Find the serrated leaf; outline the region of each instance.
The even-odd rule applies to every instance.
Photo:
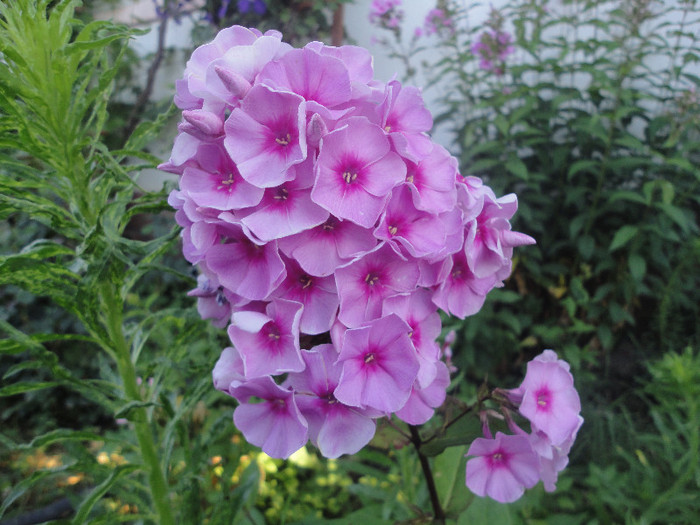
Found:
[[[626,225],[618,229],[613,237],[608,251],[613,252],[627,244],[639,231],[639,227],[631,225]]]

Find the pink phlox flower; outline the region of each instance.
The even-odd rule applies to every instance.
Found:
[[[377,248],[357,259],[351,263],[336,270],[335,277],[340,303],[339,320],[348,327],[356,327],[381,316],[383,300],[396,294],[413,291],[416,286],[419,276],[419,269],[416,262],[402,259],[386,244],[381,244]]]
[[[472,443],[466,456],[474,456],[467,461],[466,474],[466,486],[477,495],[483,497],[487,496],[501,503],[509,503],[517,500],[523,495],[524,489],[533,487],[539,480],[539,464],[537,455],[533,450],[528,439],[520,435],[506,435],[498,431],[494,439],[478,438]]]
[[[300,326],[301,332],[312,335],[324,333],[329,331],[335,319],[339,304],[338,296],[334,278],[332,276],[318,277],[310,275],[301,268],[297,262],[292,259],[285,259],[287,277],[275,291],[274,296],[298,302],[304,305],[301,317]]]
[[[467,262],[467,257],[463,249],[461,251],[451,256],[452,266],[446,279],[438,285],[433,294],[433,302],[444,311],[461,319],[478,312],[481,308],[489,291],[497,284],[495,276],[488,276],[484,278],[478,278],[471,270]]]
[[[573,378],[569,371],[557,361],[532,360],[528,363],[526,375],[518,390],[522,393],[522,402],[519,408],[520,413],[530,421],[534,428],[544,433],[554,446],[560,446],[572,437],[580,426],[580,399],[573,383]],[[549,359],[549,353],[544,359]]]
[[[397,295],[383,300],[382,317],[393,313],[399,316],[409,327],[408,335],[416,350],[419,361],[420,367],[417,377],[417,386],[422,389],[432,383],[437,372],[436,368],[439,356],[439,347],[436,342],[441,330],[441,321],[436,307],[431,300],[431,292],[420,287],[411,293]]]
[[[218,283],[214,277],[209,277],[203,273],[199,273],[197,281],[198,287],[188,292],[188,296],[197,297],[197,309],[202,319],[212,319],[212,324],[219,328],[224,328],[230,320],[231,313],[231,302],[237,302],[242,299],[226,290]]]
[[[267,298],[270,294],[284,279],[286,275],[284,263],[281,258],[275,241],[262,245],[257,244],[247,237],[240,226],[231,223],[220,243],[209,248],[206,254],[206,262],[208,267],[216,276],[220,284],[231,291],[250,300],[262,300]]]
[[[378,109],[381,113],[382,120],[381,126],[389,136],[395,150],[405,158],[416,161],[428,154],[434,145],[426,134],[432,127],[433,122],[431,113],[425,107],[420,90],[412,86],[403,86],[397,81],[391,81],[386,86],[386,97],[383,103]]]
[[[210,65],[231,50],[253,45],[256,40],[262,36],[259,31],[245,28],[241,26],[233,26],[219,32],[212,42],[198,47],[187,62],[183,78],[176,82],[175,104],[182,109],[201,109],[209,93],[206,81],[207,71]],[[270,33],[268,37],[275,38],[281,43],[281,33]]]
[[[377,227],[374,231],[374,235],[380,240],[386,241],[392,245],[398,253],[404,253],[416,258],[426,257],[440,251],[445,244],[447,235],[446,226],[437,215],[418,210],[414,206],[410,188],[405,184],[392,189],[391,197]]]
[[[339,266],[346,264],[355,258],[374,249],[379,244],[372,232],[349,221],[341,221],[331,215],[324,223],[319,226],[279,240],[280,249],[289,257],[295,259],[305,271],[311,275],[320,277],[332,275]]]
[[[409,397],[419,369],[419,363],[409,337],[407,324],[394,314],[373,321],[361,327],[346,330],[337,363],[342,364],[342,372],[334,393],[336,399],[347,405],[364,408],[368,407],[387,413],[395,412],[404,406]]]
[[[431,152],[416,163],[407,161],[407,167],[406,182],[411,190],[415,207],[418,209],[434,213],[442,213],[454,209],[457,199],[456,185],[457,169],[457,160],[452,156],[441,146],[434,143]]]
[[[352,117],[346,121],[346,125],[328,134],[323,138],[316,166],[316,181],[311,193],[312,199],[338,218],[347,219],[366,228],[373,227],[383,210],[391,189],[405,179],[406,165],[397,154],[391,151],[389,142],[381,128],[362,117]]]
[[[571,437],[564,442],[559,446],[552,445],[550,440],[540,431],[534,432],[530,435],[530,440],[534,450],[538,453],[540,462],[540,476],[547,492],[553,492],[556,488],[556,483],[558,479],[558,473],[562,471],[568,464],[568,455],[575,439],[578,431],[583,422],[583,418],[579,416],[577,426]]]
[[[468,265],[476,277],[483,278],[493,275],[499,282],[511,275],[511,259],[514,246],[534,244],[535,240],[525,234],[511,231],[510,219],[517,209],[517,198],[513,193],[497,199],[485,194],[483,207],[479,216],[467,225],[467,235],[465,243]]]
[[[241,403],[234,411],[233,419],[236,426],[243,434],[247,441],[262,448],[265,453],[272,457],[285,459],[302,447],[308,441],[308,424],[298,408],[292,391],[278,386],[268,375],[247,381],[237,386],[233,383],[229,389],[230,394]],[[250,398],[258,398],[260,402],[252,403]]]
[[[216,363],[212,372],[213,383],[215,388],[230,395],[230,388],[232,385],[235,387],[246,381],[244,369],[243,361],[238,350],[232,347],[226,347],[221,353],[219,358]]]
[[[379,415],[370,410],[347,406],[336,399],[334,393],[340,378],[342,366],[337,363],[338,353],[332,344],[324,344],[301,352],[306,366],[303,372],[290,374],[285,384],[296,392],[296,402],[302,414],[307,419],[310,440],[317,446],[324,457],[336,458],[344,454],[354,454],[366,445],[375,434],[375,424],[372,418]]]
[[[329,217],[329,212],[316,204],[311,199],[311,191],[310,187],[313,182],[313,172],[303,163],[290,168],[289,172],[296,174],[294,179],[273,188],[267,188],[260,204],[247,215],[241,219],[241,223],[247,228],[259,239],[266,242],[299,233],[324,223]],[[302,175],[305,170],[309,176]]]
[[[224,211],[250,207],[258,204],[262,199],[264,190],[251,185],[243,179],[235,166],[221,146],[214,144],[204,144],[199,147],[196,156],[198,167],[188,167],[184,169],[180,182],[180,188],[199,206]]]
[[[269,375],[275,375],[287,372],[303,370],[304,364],[300,354],[299,335],[299,326],[303,305],[295,301],[275,298],[268,304],[264,313],[253,311],[241,311],[233,313],[232,322],[228,329],[228,334],[234,346],[240,353],[244,365],[245,375],[247,379]]]
[[[287,53],[280,59],[267,64],[258,77],[258,81],[278,90],[292,92],[301,96],[304,100],[315,103],[329,109],[347,102],[351,99],[352,92],[349,72],[344,62],[340,59],[327,54],[321,54],[312,46],[301,49],[295,49]]]
[[[418,382],[414,383],[411,394],[409,398],[402,408],[396,412],[396,416],[410,425],[420,425],[427,422],[434,415],[434,409],[440,406],[444,403],[446,396],[446,391],[450,384],[450,375],[447,367],[442,361],[436,361],[436,370],[432,382],[427,385],[423,388],[419,387]]]
[[[224,145],[231,158],[235,162],[242,177],[251,184],[263,188],[274,187],[292,179],[293,174],[288,168],[305,160],[307,152],[305,135],[306,127],[305,103],[302,97],[293,93],[277,91],[260,84],[251,88],[239,107],[234,110],[226,121]]]
[[[205,77],[205,88],[207,95],[213,99],[219,99],[226,108],[237,107],[252,86],[261,71],[269,62],[279,59],[293,48],[289,45],[280,41],[280,36],[267,34],[260,37],[248,46],[239,46],[228,49],[221,57],[211,61],[208,65]],[[213,109],[217,108],[215,104],[210,104]]]
[[[452,258],[448,256],[434,261],[423,259],[417,260],[420,272],[420,276],[417,285],[421,287],[431,288],[440,284],[447,278],[452,267]]]
[[[319,41],[314,41],[307,44],[305,48],[311,49],[320,54],[331,56],[342,61],[348,72],[352,84],[365,85],[372,81],[374,74],[372,57],[368,50],[359,46],[345,45],[337,47],[333,46],[328,46]]]

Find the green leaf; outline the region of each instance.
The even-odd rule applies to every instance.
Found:
[[[43,382],[20,382],[0,388],[0,397],[5,397],[43,389],[50,388],[60,385],[60,382],[52,381],[47,381]]]
[[[487,497],[482,498],[474,496],[469,505],[466,511],[462,513],[457,521],[458,525],[513,525],[520,522],[516,518],[515,512],[510,505],[505,505]]]
[[[627,244],[639,231],[639,227],[631,225],[626,225],[618,229],[613,238],[609,247],[609,251],[613,252]]]
[[[467,414],[448,427],[444,433],[434,438],[430,439],[421,446],[421,452],[427,456],[435,456],[443,452],[446,448],[469,444],[476,438],[480,436],[482,431],[479,419],[472,414]]]
[[[81,503],[76,512],[76,514],[72,521],[72,525],[78,525],[86,522],[92,509],[99,499],[103,497],[121,478],[139,469],[140,465],[123,465],[116,467],[106,479],[91,491],[88,495]]]
[[[107,441],[104,435],[102,435],[87,431],[81,431],[66,429],[55,429],[45,434],[38,436],[28,443],[20,445],[20,449],[35,449],[59,442],[68,441]]]
[[[135,401],[135,400],[127,403],[118,410],[114,415],[115,419],[126,418],[129,413],[130,412],[135,409],[148,407],[153,406],[159,406],[159,404],[154,402],[148,401]]]
[[[689,233],[689,230],[691,222],[686,214],[682,209],[677,207],[670,204],[661,203],[656,206],[682,229],[684,233]]]
[[[600,170],[600,162],[596,160],[585,159],[574,162],[570,167],[567,174],[567,180],[571,181],[579,172],[596,173]]]
[[[634,253],[629,256],[628,262],[628,266],[631,274],[633,278],[636,282],[641,282],[645,276],[647,267],[645,259],[637,253]]]
[[[512,157],[506,162],[505,166],[507,170],[517,177],[524,180],[528,180],[529,176],[527,167],[524,162],[520,159],[516,157]]]
[[[28,477],[18,482],[9,492],[5,498],[1,507],[0,508],[0,517],[2,517],[11,504],[24,495],[29,490],[33,488],[38,482],[47,477],[55,475],[60,472],[66,470],[67,467],[63,467],[55,470],[40,470],[33,473]]]
[[[594,252],[595,248],[595,241],[592,236],[588,235],[584,235],[578,238],[577,243],[579,252],[584,260],[588,261],[592,256]]]
[[[456,514],[463,510],[469,500],[468,495],[468,491],[465,485],[465,455],[467,451],[467,445],[456,447],[450,447],[434,459],[433,466],[435,484],[443,507],[448,513]]]

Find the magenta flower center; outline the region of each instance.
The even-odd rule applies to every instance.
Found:
[[[550,404],[551,400],[551,392],[545,387],[544,387],[535,392],[536,399],[537,406],[538,404],[538,409],[547,410]]]
[[[289,193],[287,189],[283,187],[279,187],[281,188],[278,188],[275,195],[274,194],[274,199],[279,200],[287,200]]]
[[[270,323],[263,329],[270,341],[276,341],[280,339],[280,331],[278,327],[275,323]]]
[[[225,189],[230,192],[235,181],[234,180],[234,175],[232,172],[228,174],[227,178],[222,178],[220,184],[217,188],[217,190]]]
[[[357,179],[357,173],[353,170],[348,169],[343,172],[343,179],[347,184],[351,184],[353,182]]]
[[[368,285],[373,286],[379,281],[379,276],[374,272],[370,272],[365,276],[365,281]]]
[[[508,463],[509,455],[501,449],[499,449],[495,452],[487,457],[490,468],[508,468]]]
[[[312,286],[313,282],[312,278],[305,274],[299,277],[298,280],[302,287],[302,289],[306,289]]]
[[[369,364],[375,361],[375,354],[371,352],[364,356],[364,362],[365,364]]]
[[[287,146],[291,141],[291,137],[289,133],[287,133],[283,136],[275,138],[275,142],[280,145],[285,146]]]

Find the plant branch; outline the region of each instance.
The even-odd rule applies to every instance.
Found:
[[[422,442],[417,426],[409,425],[411,436],[411,440],[417,452],[423,472],[425,476],[428,489],[430,496],[431,502],[434,512],[434,523],[441,525],[445,523],[445,513],[441,506],[434,479],[428,458],[422,453],[420,449]]]
[[[166,2],[166,11],[161,19],[158,29],[158,33],[157,48],[153,60],[150,65],[148,71],[146,84],[136,101],[129,115],[124,131],[124,141],[126,142],[133,132],[139,123],[141,115],[152,94],[155,82],[156,75],[159,69],[165,54],[165,39],[167,31],[167,27],[170,16],[170,11]]]

